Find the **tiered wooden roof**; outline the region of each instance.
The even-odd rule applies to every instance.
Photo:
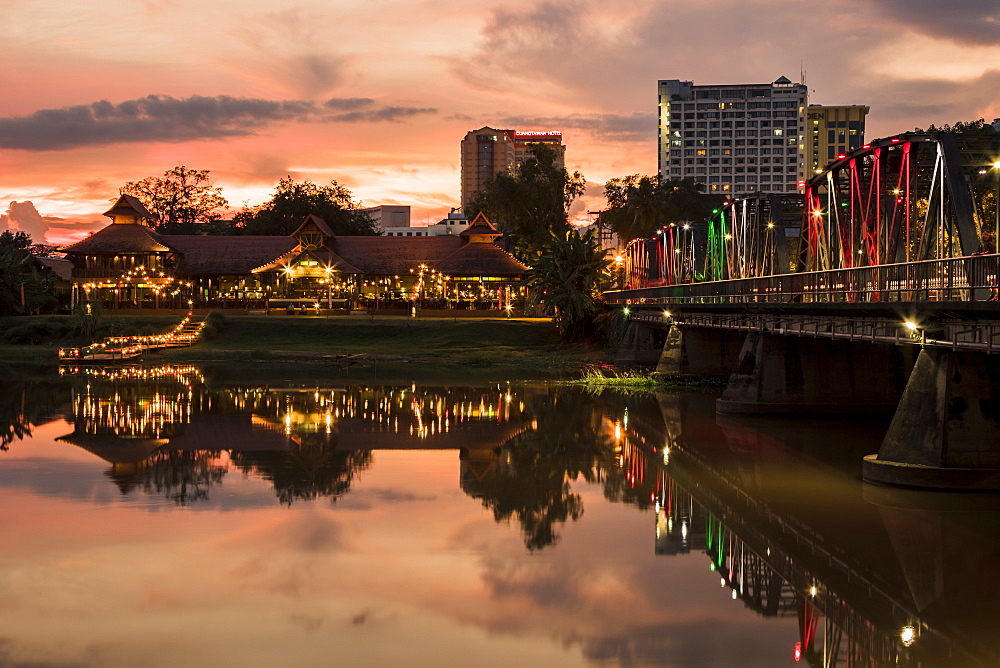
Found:
[[[457,236],[414,237],[360,236],[336,236],[324,220],[311,214],[291,236],[232,236],[162,235],[140,223],[114,223],[78,242],[59,249],[70,256],[91,255],[160,253],[176,255],[175,273],[181,275],[244,275],[282,270],[307,253],[338,274],[399,275],[408,273],[422,264],[450,275],[520,277],[529,268],[492,243],[500,234],[481,213],[470,227]],[[123,196],[107,214],[125,216],[137,221],[145,210],[135,197]],[[325,246],[303,248],[297,239],[299,233],[315,229],[324,235]]]
[[[298,244],[294,238],[279,236],[231,236],[163,235],[162,238],[170,243],[179,256],[175,271],[180,274],[201,275],[238,275],[249,274],[259,267],[294,251]]]
[[[78,254],[122,254],[167,252],[171,251],[170,246],[155,232],[151,229],[142,225],[112,223],[106,227],[73,244],[57,249],[62,252]]]

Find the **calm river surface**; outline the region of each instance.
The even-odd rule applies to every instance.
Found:
[[[714,394],[692,392],[627,395],[546,384],[398,385],[361,381],[233,382],[194,367],[83,369],[0,385],[0,665],[109,666],[749,666],[836,665],[951,666],[1000,665],[996,631],[1000,626],[1000,495],[941,495],[865,486],[859,480],[861,456],[877,450],[885,424],[874,422],[725,418],[714,413]]]

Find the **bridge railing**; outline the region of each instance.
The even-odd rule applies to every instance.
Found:
[[[823,271],[614,291],[604,293],[607,303],[624,305],[700,303],[710,304],[733,303],[829,303],[996,300],[998,290],[997,280],[1000,275],[1000,253],[964,257]]]

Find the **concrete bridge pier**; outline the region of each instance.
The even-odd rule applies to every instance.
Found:
[[[752,415],[801,413],[806,414],[866,413],[891,412],[902,393],[915,357],[911,349],[892,345],[779,335],[753,331],[748,334],[724,393],[717,403],[718,413]]]
[[[977,352],[925,349],[920,353],[895,415],[878,454],[866,457],[863,463],[863,479],[868,482],[902,486],[947,489],[1000,489],[1000,357]]]
[[[656,373],[695,377],[712,376],[728,376],[736,364],[746,336],[745,332],[721,329],[695,328],[673,325],[668,333],[656,367]]]
[[[665,330],[652,327],[640,321],[630,320],[614,361],[616,365],[652,366],[657,364],[667,334]]]

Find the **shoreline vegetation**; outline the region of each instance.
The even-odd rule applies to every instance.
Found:
[[[177,364],[200,366],[230,380],[306,382],[311,378],[394,381],[451,381],[544,380],[582,386],[597,390],[652,391],[673,388],[721,388],[725,379],[684,377],[641,370],[615,368],[610,363],[614,350],[587,343],[564,343],[550,318],[413,318],[395,315],[305,316],[226,316],[210,313],[204,338],[192,346],[148,353],[137,363],[144,365]],[[79,316],[21,316],[0,318],[0,365],[9,367],[31,365],[40,374],[58,369],[58,348],[85,345],[104,336],[160,334],[176,324],[176,315],[106,315],[97,322],[83,322]]]
[[[551,378],[575,374],[587,366],[606,362],[610,352],[590,345],[561,343],[556,325],[548,318],[412,318],[393,315],[305,316],[300,315],[224,316],[210,315],[207,336],[192,346],[146,354],[142,363],[206,364],[301,365],[335,368],[376,364],[380,370],[397,366],[455,373],[465,369],[486,369]],[[176,316],[112,315],[88,324],[78,316],[26,316],[0,318],[0,364],[57,362],[58,348],[83,345],[106,336],[162,333],[176,323]]]

